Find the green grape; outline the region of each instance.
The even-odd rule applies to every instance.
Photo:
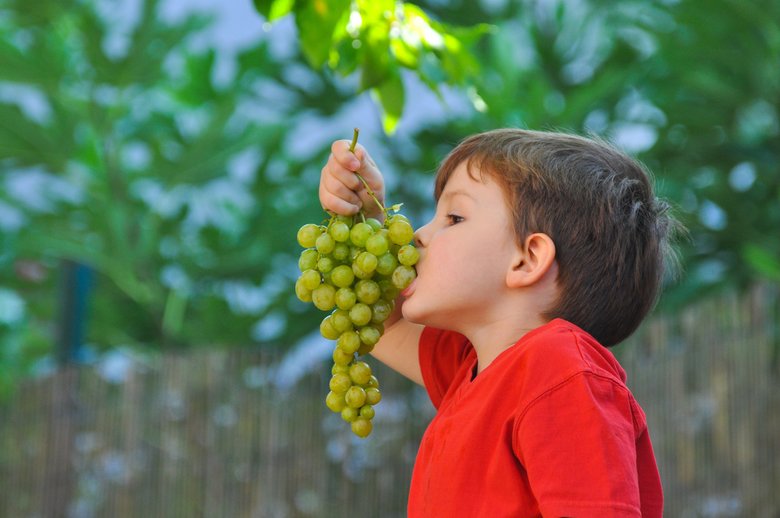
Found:
[[[363,251],[363,248],[357,246],[351,245],[349,248],[349,261],[353,263],[356,259],[359,254]]]
[[[334,250],[336,242],[330,234],[326,233],[321,233],[317,238],[315,242],[315,246],[317,250],[321,254],[330,254]]]
[[[399,296],[400,290],[393,284],[392,279],[380,279],[378,282],[381,292],[382,293],[381,298],[387,301],[393,301]]]
[[[365,325],[369,323],[372,317],[371,310],[369,306],[363,303],[357,302],[349,311],[349,317],[353,323],[357,326],[361,326]]]
[[[418,261],[420,255],[418,250],[412,245],[408,244],[401,247],[398,252],[398,261],[403,265],[407,266],[411,266],[415,265]]]
[[[346,331],[340,335],[337,341],[337,348],[347,353],[351,355],[355,353],[359,349],[361,342],[358,333],[354,331]]]
[[[358,361],[349,366],[349,377],[354,384],[359,385],[364,385],[368,383],[372,374],[371,367],[366,362]]]
[[[310,248],[302,251],[298,262],[299,270],[302,272],[306,270],[315,268],[318,260],[319,254],[316,249]]]
[[[399,220],[395,220],[388,226],[390,240],[395,244],[400,245],[405,245],[412,241],[414,235],[414,231],[411,225],[407,221]]]
[[[312,292],[303,286],[301,278],[299,278],[295,284],[295,289],[296,297],[303,302],[312,302]]]
[[[354,290],[347,288],[340,288],[335,295],[335,300],[336,306],[340,309],[344,310],[348,310],[352,308],[357,301],[357,297]]]
[[[372,326],[365,326],[361,327],[358,333],[362,343],[370,347],[369,352],[373,347],[379,340],[381,336],[381,334],[378,329]],[[361,355],[364,354],[358,351]]]
[[[373,419],[375,416],[375,411],[372,405],[365,405],[359,409],[359,416],[369,420]]]
[[[304,248],[311,248],[315,246],[315,242],[321,233],[321,230],[319,226],[315,224],[305,224],[297,231],[297,240],[300,246]]]
[[[361,280],[356,283],[354,290],[358,300],[359,301],[366,304],[372,304],[381,298],[381,290],[378,284],[371,280]]]
[[[372,432],[373,426],[371,420],[368,418],[362,417],[358,417],[351,421],[351,429],[353,433],[359,437],[364,438],[368,436]]]
[[[378,257],[386,253],[389,249],[390,244],[387,237],[381,232],[377,232],[369,237],[366,242],[365,247],[368,252]]]
[[[319,310],[331,312],[320,321],[320,333],[324,338],[336,341],[332,353],[333,363],[325,405],[351,424],[352,433],[360,437],[366,437],[373,431],[374,406],[381,401],[378,379],[372,373],[369,364],[356,358],[369,354],[384,334],[384,322],[391,316],[399,292],[406,288],[416,276],[414,266],[419,261],[420,253],[413,245],[414,231],[408,218],[399,213],[391,215],[383,208],[387,219],[384,224],[374,218],[365,218],[365,213],[354,216],[332,214],[327,225],[307,224],[300,227],[295,238],[304,249],[297,260],[301,274],[295,283],[295,295],[304,302],[312,302]],[[357,139],[357,132],[353,140],[352,150]]]
[[[352,386],[351,374],[349,375],[341,373],[338,373],[333,375],[329,383],[329,387],[331,391],[338,394],[342,394],[346,393],[348,389]],[[352,371],[352,367],[350,367],[350,374]]]
[[[367,272],[360,268],[357,263],[352,263],[352,269],[353,273],[357,278],[362,279],[369,279],[373,276],[374,272]]]
[[[388,252],[386,252],[377,258],[376,272],[381,275],[391,275],[392,273],[399,264],[396,256]]]
[[[372,352],[374,348],[374,345],[368,344],[362,341],[362,338],[361,340],[361,344],[357,351],[357,355],[359,356],[363,356]],[[361,330],[363,329],[362,327]]]
[[[350,239],[353,245],[360,247],[364,247],[367,240],[374,232],[373,228],[367,223],[360,222],[354,225],[350,231]]]
[[[321,283],[321,276],[319,272],[312,269],[308,269],[301,274],[300,279],[302,286],[311,291],[315,290]]]
[[[374,232],[379,231],[383,226],[381,222],[378,219],[374,218],[367,218],[366,220],[366,224],[367,224],[371,227]]]
[[[386,300],[380,299],[375,302],[371,307],[372,311],[372,322],[377,323],[381,323],[385,321],[389,317],[392,312],[394,308],[394,303]]]
[[[381,401],[381,393],[379,389],[375,387],[371,387],[364,389],[365,397],[364,402],[373,406],[377,404]],[[350,407],[351,406],[348,398],[349,392],[356,387],[352,386],[347,392],[345,399]]]
[[[415,279],[416,275],[416,271],[410,266],[400,265],[394,271],[392,275],[392,281],[395,286],[396,287],[401,290],[405,289]]]
[[[330,311],[335,305],[335,288],[328,284],[322,284],[313,290],[311,295],[312,301],[317,308],[323,311]]]
[[[343,420],[351,423],[357,419],[359,415],[359,409],[350,407],[346,405],[341,412],[341,416]]]
[[[373,273],[376,268],[378,260],[376,256],[368,252],[361,252],[356,259],[355,263],[359,269],[365,272]]]
[[[325,274],[331,272],[334,268],[335,264],[333,259],[328,256],[322,256],[317,263],[317,270]]]
[[[367,391],[361,387],[353,385],[346,391],[345,395],[345,399],[347,406],[355,409],[359,409],[361,407],[366,403],[367,399]],[[368,389],[371,390],[378,390],[376,389]]]
[[[346,406],[343,393],[338,394],[331,391],[327,395],[325,401],[328,408],[335,413],[340,413]],[[365,406],[360,409],[361,413],[365,407]]]
[[[339,347],[335,347],[333,351],[332,356],[334,364],[344,366],[349,365],[354,358],[354,354],[345,351]]]
[[[344,265],[339,265],[334,268],[331,273],[331,280],[334,285],[341,288],[347,288],[353,284],[355,276],[350,266]]]
[[[331,321],[333,327],[339,334],[344,333],[353,329],[353,323],[347,310],[337,309],[330,315]]]
[[[338,373],[343,373],[348,374],[349,372],[349,365],[344,365],[334,364],[331,369],[331,375]]]
[[[400,213],[397,213],[390,217],[390,218],[387,223],[389,227],[389,225],[397,221],[404,221],[410,224],[411,224],[410,220],[407,217]]]
[[[343,222],[338,220],[331,224],[328,230],[331,235],[335,241],[340,242],[344,242],[348,240],[350,236],[350,226]]]
[[[330,340],[334,340],[338,338],[340,334],[340,332],[336,330],[333,324],[331,316],[327,316],[321,321],[320,328],[320,332],[323,337]]]
[[[349,258],[350,254],[350,247],[345,243],[337,242],[331,254],[334,260],[341,262],[345,261]]]

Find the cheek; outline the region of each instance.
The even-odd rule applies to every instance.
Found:
[[[456,290],[460,287],[486,281],[490,268],[486,268],[490,263],[492,250],[484,239],[467,238],[459,241],[451,240],[440,240],[432,242],[427,250],[425,275],[430,281],[435,283],[437,289]]]

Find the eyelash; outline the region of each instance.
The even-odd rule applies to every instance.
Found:
[[[450,213],[446,216],[450,224],[450,225],[454,225],[463,221],[465,219],[464,218],[458,215]]]

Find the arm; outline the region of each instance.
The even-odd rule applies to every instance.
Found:
[[[354,172],[358,171],[374,192],[380,202],[384,204],[384,181],[381,173],[367,151],[359,143],[356,147],[354,154],[349,151],[349,141],[340,140],[333,143],[330,157],[321,172],[319,196],[322,207],[326,210],[345,215],[354,214],[362,209],[367,216],[384,218]],[[390,367],[415,382],[422,385],[423,381],[418,358],[418,345],[423,326],[406,321],[402,316],[401,309],[403,298],[398,296],[394,311],[385,323],[385,332],[372,351],[372,355]]]
[[[388,366],[420,385],[424,385],[418,354],[419,340],[423,330],[424,326],[410,322],[403,318],[401,312],[403,297],[399,296],[396,300],[396,305],[394,311],[385,323],[385,332],[376,345],[371,354]]]
[[[634,413],[635,404],[628,390],[613,380],[588,372],[581,372],[572,376],[535,399],[525,410],[515,425],[514,445],[515,453],[525,468],[541,512],[545,516],[619,517],[640,516],[645,505],[640,506],[640,492],[638,472],[652,470],[657,474],[656,466],[638,466],[636,439],[641,430],[636,427]],[[660,494],[660,481],[656,482]]]

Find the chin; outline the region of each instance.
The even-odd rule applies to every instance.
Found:
[[[401,310],[401,312],[404,319],[412,323],[423,325],[430,325],[425,317],[425,312],[420,310],[420,308],[416,308],[414,302],[410,299],[404,300]]]
[[[439,329],[451,329],[454,323],[451,319],[443,315],[439,315],[434,311],[428,310],[418,307],[414,303],[407,300],[402,307],[401,312],[405,320],[412,323]]]

